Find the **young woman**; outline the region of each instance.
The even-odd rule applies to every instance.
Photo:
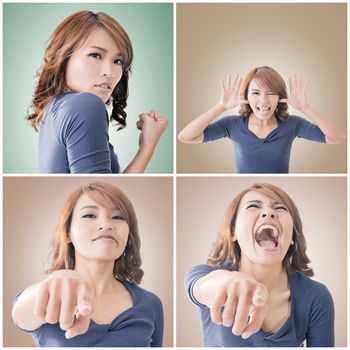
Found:
[[[161,302],[155,295],[139,287],[143,274],[140,255],[140,242],[136,216],[130,200],[117,188],[104,182],[94,182],[87,186],[79,188],[69,197],[61,213],[54,238],[48,277],[44,280],[30,286],[17,296],[14,304],[12,314],[15,324],[22,329],[31,332],[37,346],[136,347],[162,346],[163,328],[163,311]]]
[[[200,265],[191,269],[186,276],[186,289],[191,299],[199,308],[201,316],[203,338],[205,346],[226,347],[299,347],[306,343],[308,347],[334,346],[334,307],[331,295],[324,285],[311,279],[313,272],[309,265],[309,260],[306,254],[306,243],[298,210],[291,198],[282,190],[270,184],[254,184],[236,196],[226,212],[223,223],[206,265]]]
[[[237,173],[288,173],[291,147],[294,139],[298,137],[314,141],[333,144],[340,143],[345,139],[345,134],[331,121],[324,117],[307,103],[307,83],[303,82],[301,75],[295,75],[289,79],[290,89],[290,98],[287,97],[286,86],[284,80],[274,69],[266,66],[252,69],[244,80],[237,75],[232,78],[228,76],[226,84],[221,80],[221,99],[216,105],[186,126],[179,134],[179,140],[185,143],[196,143],[212,141],[225,137],[230,138],[234,144]],[[287,111],[289,105],[297,109],[313,121],[313,124],[300,117],[290,116]],[[213,122],[222,113],[241,105],[240,116],[228,116]]]
[[[108,132],[109,120],[116,123],[119,129],[126,127],[126,109],[128,93],[128,82],[133,56],[132,46],[129,37],[119,23],[105,13],[95,13],[88,11],[81,11],[70,16],[57,27],[46,50],[43,67],[40,73],[32,104],[33,113],[27,116],[35,130],[39,132],[39,172],[44,173],[120,173],[120,168],[117,157],[109,140]],[[155,111],[140,114],[137,126],[141,131],[138,151],[131,163],[123,170],[127,173],[139,173],[143,172],[151,158],[162,133],[168,125],[167,120]],[[110,118],[105,105],[113,105]]]

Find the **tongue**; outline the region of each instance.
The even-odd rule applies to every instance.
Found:
[[[260,242],[259,240],[259,245],[264,248],[275,248],[275,242],[270,240],[261,240]]]

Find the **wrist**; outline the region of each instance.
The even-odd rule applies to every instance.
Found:
[[[217,111],[217,113],[221,114],[221,113],[225,112],[225,111],[230,108],[227,108],[221,101],[219,102],[215,105],[215,107]]]

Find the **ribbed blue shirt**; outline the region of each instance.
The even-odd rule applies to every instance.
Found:
[[[222,118],[208,126],[204,131],[204,142],[212,141],[226,137],[232,141],[234,147],[236,163],[236,168],[238,173],[288,173],[289,169],[290,154],[293,141],[297,137],[319,142],[325,142],[325,136],[316,124],[315,125],[300,117],[294,116],[290,116],[287,121],[281,121],[277,119],[278,126],[268,134],[266,138],[262,139],[258,138],[248,127],[249,117],[235,116],[228,116]]]
[[[39,173],[119,173],[120,169],[117,156],[114,152],[113,146],[109,143],[108,129],[109,125],[108,116],[105,104],[98,96],[90,93],[80,93],[69,92],[61,94],[48,104],[39,129]]]
[[[109,324],[100,325],[91,320],[88,331],[84,334],[68,339],[65,338],[65,332],[60,328],[59,324],[44,324],[36,330],[30,332],[32,335],[37,346],[42,347],[162,347],[164,320],[162,303],[158,297],[134,284],[123,282],[124,286],[128,289],[132,297],[133,302],[133,306],[120,314]]]
[[[290,291],[290,315],[286,321],[278,331],[274,333],[266,333],[262,329],[245,340],[238,336],[233,335],[231,327],[225,327],[222,325],[216,325],[211,321],[210,310],[207,306],[201,304],[193,297],[193,286],[198,279],[217,269],[212,266],[203,264],[193,267],[187,274],[185,280],[185,285],[186,291],[191,301],[197,305],[200,314],[204,346],[209,347],[302,347],[305,340],[308,347],[334,347],[334,306],[332,298],[327,288],[322,284],[309,278],[305,275],[292,269],[288,271],[288,280]],[[230,270],[237,270],[232,264]]]

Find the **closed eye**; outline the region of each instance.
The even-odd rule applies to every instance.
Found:
[[[276,210],[280,210],[289,211],[287,207],[283,206],[279,206],[275,207]]]
[[[247,206],[247,209],[252,208],[258,208],[260,207],[256,204],[251,204]]]

